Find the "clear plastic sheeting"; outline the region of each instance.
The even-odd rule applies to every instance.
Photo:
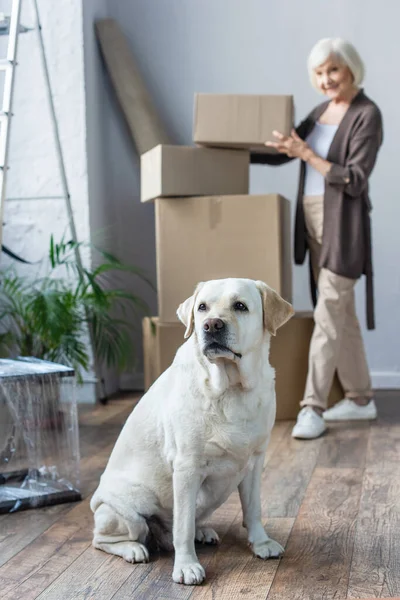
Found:
[[[77,500],[81,499],[79,488],[79,438],[74,371],[68,367],[32,358],[21,358],[16,360],[0,359],[0,514]]]

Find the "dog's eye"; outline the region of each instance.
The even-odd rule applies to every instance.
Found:
[[[239,311],[245,312],[249,310],[248,309],[246,305],[244,303],[240,302],[236,302],[234,305],[234,310]]]
[[[207,308],[205,303],[201,303],[200,305],[199,303],[198,310],[199,311],[206,311]]]

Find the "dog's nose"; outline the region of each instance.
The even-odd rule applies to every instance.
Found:
[[[223,321],[221,319],[217,318],[212,318],[206,320],[203,325],[203,330],[208,333],[214,333],[219,332],[224,329],[225,325]]]

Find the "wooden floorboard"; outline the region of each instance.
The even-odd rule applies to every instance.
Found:
[[[65,504],[47,508],[42,511],[29,511],[10,514],[5,516],[0,525],[0,567],[6,563],[21,551],[42,533],[48,529],[51,525],[57,521],[59,517],[70,510],[70,506]]]
[[[323,437],[317,464],[318,467],[333,468],[364,468],[366,463],[368,445],[370,434],[370,426],[369,422],[354,422],[351,427],[346,423],[333,423],[329,425],[328,431]]]
[[[3,600],[11,600],[17,596],[29,600],[35,598],[69,567],[90,545],[90,535],[93,527],[92,520],[92,514],[89,508],[89,501],[87,500],[76,506],[64,515],[45,532],[38,537],[16,556],[0,569],[0,586]]]
[[[348,598],[364,598],[369,596],[382,597],[393,597],[400,596],[400,463],[389,472],[368,468],[365,472],[356,530],[355,542],[348,588]]]
[[[282,560],[268,596],[268,600],[319,600],[323,598],[346,598],[354,541],[356,519],[360,500],[362,480],[362,469],[335,469],[317,467],[314,472],[310,484],[294,525]]]
[[[263,494],[263,510],[269,518],[292,518],[296,516],[318,459],[322,439],[312,440],[306,442],[293,439],[290,435],[291,427],[289,427],[285,436],[282,440],[265,467],[262,480]]]
[[[348,591],[348,598],[363,598],[367,596],[384,597],[393,597],[400,596],[400,418],[399,411],[391,398],[387,398],[383,403],[378,422],[372,424],[366,456],[366,465],[358,517],[351,572]]]
[[[277,422],[266,455],[262,486],[264,524],[270,535],[287,547],[283,559],[266,561],[254,558],[247,546],[245,531],[241,525],[241,510],[237,492],[212,516],[212,524],[220,535],[221,544],[217,547],[198,546],[198,556],[207,573],[207,582],[198,588],[177,585],[172,582],[173,553],[155,554],[148,565],[132,565],[94,549],[91,545],[93,521],[89,501],[103,471],[115,441],[137,398],[127,396],[111,401],[107,406],[81,407],[80,414],[82,502],[0,516],[0,600],[34,600],[38,599],[78,600],[231,600],[244,597],[257,600],[303,600],[359,598],[392,598],[400,596],[400,392],[393,391],[378,395],[379,420],[375,423],[332,424],[327,434],[318,440],[303,442],[291,439],[292,422]]]

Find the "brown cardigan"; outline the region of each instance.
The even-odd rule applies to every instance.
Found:
[[[353,100],[342,120],[335,135],[328,153],[327,160],[333,164],[325,178],[324,209],[324,222],[320,266],[345,277],[357,279],[366,274],[367,306],[367,329],[375,329],[373,294],[372,246],[370,218],[371,204],[368,191],[368,179],[376,162],[377,154],[383,140],[382,118],[379,108],[360,90]],[[295,224],[294,256],[296,264],[303,264],[305,259],[308,247],[303,206],[303,197],[305,174],[305,163],[301,161]],[[303,140],[308,136],[327,107],[328,102],[324,102],[315,108],[295,130]],[[251,163],[277,165],[288,162],[293,159],[282,154],[265,154],[251,153]],[[316,300],[316,286],[310,267],[310,278],[312,298],[315,306]]]

